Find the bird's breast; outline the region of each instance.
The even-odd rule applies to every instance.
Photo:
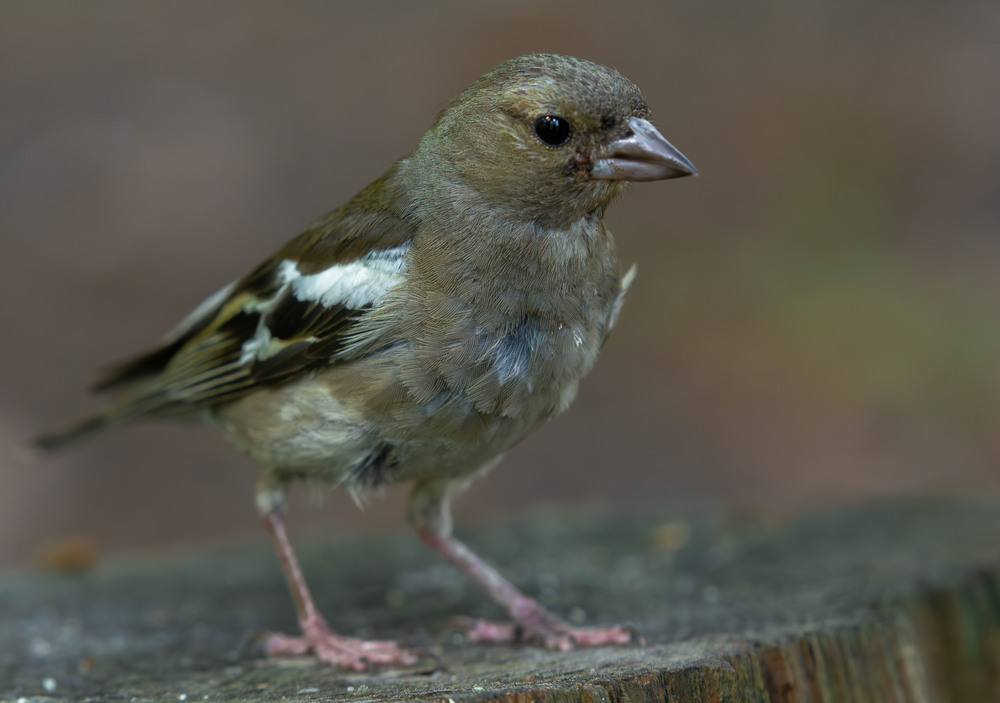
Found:
[[[512,421],[530,432],[542,421],[566,409],[574,397],[579,380],[591,369],[610,326],[621,291],[620,266],[611,236],[601,228],[592,232],[561,232],[546,239],[542,234],[529,240],[514,240],[470,264],[466,257],[445,274],[434,270],[411,302],[406,318],[420,327],[403,335],[408,356],[400,365],[397,377],[409,396],[425,399],[429,414],[452,414],[457,422],[467,426],[472,418],[483,427]],[[440,418],[434,418],[434,426],[440,426]]]

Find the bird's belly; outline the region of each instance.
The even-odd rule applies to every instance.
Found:
[[[355,408],[334,395],[327,386],[309,377],[290,384],[262,389],[214,410],[210,421],[230,441],[257,461],[266,470],[338,482],[377,448],[378,442]]]
[[[446,357],[438,359],[439,363],[406,364],[386,395],[369,406],[392,440],[398,444],[398,467],[393,471],[398,481],[459,475],[474,471],[507,451],[537,429],[547,420],[567,409],[575,397],[581,377],[590,369],[600,344],[596,336],[561,330],[555,334],[541,335],[545,341],[528,343],[514,335],[487,343],[491,353],[480,357],[476,372],[448,379],[446,369],[459,367],[458,361]],[[423,399],[420,403],[394,402],[385,398],[415,398]]]

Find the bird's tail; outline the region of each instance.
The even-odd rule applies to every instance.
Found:
[[[36,457],[41,454],[61,449],[100,430],[110,426],[120,424],[136,418],[144,414],[141,408],[134,405],[125,405],[112,407],[81,418],[64,426],[40,434],[28,440],[21,445],[21,454],[26,458]]]
[[[28,453],[36,453],[47,452],[59,449],[97,431],[115,423],[120,420],[109,413],[102,413],[85,417],[57,429],[43,433],[25,442],[24,447]]]
[[[111,389],[116,391],[107,407],[56,429],[42,433],[21,444],[20,451],[24,458],[30,458],[63,448],[106,427],[121,424],[161,410],[164,405],[162,395],[150,388],[150,383],[141,383],[155,376],[169,357],[159,350],[114,367],[96,384],[91,388],[91,392],[102,394]]]

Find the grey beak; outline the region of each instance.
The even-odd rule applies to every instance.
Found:
[[[611,142],[597,154],[591,173],[591,178],[613,180],[646,181],[666,179],[699,174],[697,170],[685,156],[664,138],[648,120],[631,116],[628,122],[633,134]]]

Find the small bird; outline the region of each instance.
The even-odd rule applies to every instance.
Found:
[[[115,367],[93,387],[110,398],[104,409],[70,426],[32,440],[35,449],[51,450],[101,428],[148,417],[193,420],[212,426],[260,465],[255,502],[273,541],[297,611],[302,636],[269,635],[269,655],[311,654],[332,665],[360,671],[372,665],[414,663],[417,655],[393,641],[366,641],[334,634],[314,604],[283,524],[287,488],[296,481],[344,486],[357,501],[389,482],[412,483],[407,517],[420,539],[478,584],[510,613],[514,623],[466,621],[472,641],[529,641],[556,649],[631,642],[633,631],[623,627],[572,627],[523,593],[451,535],[450,499],[540,425],[568,408],[615,322],[635,269],[623,273],[613,237],[604,224],[605,210],[627,183],[696,175],[695,167],[655,129],[639,89],[618,72],[586,60],[555,54],[532,54],[509,60],[482,76],[445,106],[413,151],[342,206],[320,218],[247,275],[208,297],[152,350]]]

